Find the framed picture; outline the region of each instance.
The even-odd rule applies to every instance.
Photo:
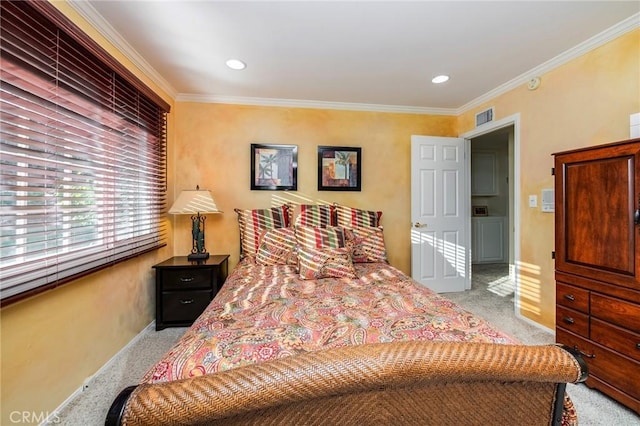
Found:
[[[472,212],[473,216],[488,216],[488,207],[486,206],[472,206]]]
[[[361,191],[361,148],[357,147],[346,147],[318,146],[318,190],[337,191]]]
[[[251,144],[251,190],[297,190],[297,155],[298,149],[297,145],[257,144]]]

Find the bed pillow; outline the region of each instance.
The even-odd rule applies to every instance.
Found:
[[[346,241],[345,246],[351,250],[353,263],[368,263],[379,262],[388,263],[384,239],[383,227],[358,227],[356,228],[344,228],[345,238]]]
[[[262,231],[261,233],[259,246],[257,250],[256,259],[257,264],[270,266],[277,265],[297,265],[298,261],[297,256],[297,247],[294,228],[276,228]]]
[[[263,230],[268,229],[291,227],[291,206],[287,205],[264,209],[251,209],[247,210],[233,209],[237,213],[240,232],[240,236],[242,257],[248,256],[253,257],[256,255],[260,241],[260,236]]]
[[[348,227],[376,227],[380,226],[380,220],[382,215],[382,211],[369,211],[340,205],[336,205],[337,226]]]
[[[306,280],[325,278],[357,278],[350,252],[347,248],[332,248],[320,250],[300,247],[298,252],[299,266],[299,277]]]
[[[340,248],[345,247],[345,239],[343,227],[328,227],[324,228],[320,227],[296,226],[296,239],[298,246],[302,247],[315,249],[334,248]]]
[[[296,219],[295,225],[318,227],[322,227],[335,226],[334,207],[333,205],[316,205],[302,204],[300,207],[300,212]]]

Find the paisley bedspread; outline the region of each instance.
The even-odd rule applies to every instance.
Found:
[[[340,278],[326,278],[315,280],[302,280],[295,267],[286,265],[270,266],[257,265],[251,259],[244,259],[234,269],[213,301],[173,347],[142,379],[143,383],[163,382],[207,374],[305,352],[356,344],[410,340],[425,340],[487,342],[509,344],[517,341],[449,300],[420,285],[397,269],[386,263],[355,263],[358,279]],[[562,426],[577,426],[577,418],[572,401],[565,395]]]
[[[159,382],[191,377],[292,355],[298,353],[349,345],[407,340],[429,340],[510,343],[517,343],[514,339],[497,330],[485,321],[417,283],[397,269],[386,263],[355,263],[358,279],[340,278],[326,278],[315,280],[301,280],[294,266],[260,266],[245,258],[237,265],[214,300],[181,339],[154,368],[145,375],[143,382]]]

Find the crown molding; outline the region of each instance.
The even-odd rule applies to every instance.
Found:
[[[489,101],[496,97],[505,93],[523,84],[526,84],[531,78],[545,74],[560,66],[585,54],[619,37],[628,32],[640,27],[640,13],[637,13],[628,18],[566,51],[505,83],[488,92],[460,107],[456,111],[455,115],[460,115]]]
[[[455,115],[456,110],[448,108],[435,108],[372,104],[321,101],[268,98],[227,96],[211,95],[185,94],[178,94],[175,101],[246,105],[262,106],[303,108],[322,109],[380,112],[431,115]]]
[[[176,93],[175,89],[91,6],[88,2],[77,0],[68,0],[69,5],[85,19],[126,57],[162,89],[177,101],[250,105],[344,110],[435,115],[460,115],[489,101],[527,82],[533,77],[542,75],[584,54],[601,46],[630,31],[640,27],[640,13],[635,14],[628,18],[544,63],[522,74],[457,108],[438,108],[337,102],[268,98],[245,97]]]
[[[165,92],[170,96],[175,99],[177,95],[176,90],[114,29],[95,9],[89,2],[78,0],[67,0],[68,4],[86,20],[104,37],[113,45],[130,61],[140,70]]]

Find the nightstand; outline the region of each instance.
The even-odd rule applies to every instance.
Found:
[[[223,285],[228,273],[228,261],[229,255],[211,255],[208,259],[200,261],[189,261],[186,256],[174,257],[152,267],[156,270],[156,330],[161,330],[168,327],[181,327],[190,326],[208,305]]]

